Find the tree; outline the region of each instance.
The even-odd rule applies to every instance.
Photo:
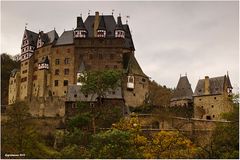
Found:
[[[139,153],[134,145],[132,140],[131,140],[133,135],[130,132],[126,131],[122,131],[117,129],[113,129],[105,132],[101,132],[93,136],[93,141],[91,149],[91,153],[92,157],[90,158],[102,158],[106,159],[121,158],[142,158],[141,153]]]
[[[161,131],[155,134],[154,134],[144,153],[145,158],[158,159],[162,159],[162,158],[166,159],[181,158],[193,158],[195,157],[197,152],[197,148],[194,145],[189,139],[185,137],[177,131]]]
[[[31,119],[30,115],[28,111],[28,106],[23,102],[16,102],[16,103],[10,106],[7,110],[7,114],[8,118],[6,123],[2,124],[2,142],[2,148],[1,152],[3,157],[7,158],[3,156],[6,154],[24,154],[24,157],[18,157],[21,158],[55,158],[59,157],[60,154],[58,152],[51,148],[46,146],[41,136],[39,135],[34,127],[34,124],[31,123]]]
[[[93,132],[96,133],[96,118],[98,118],[104,110],[106,110],[105,106],[103,106],[103,100],[106,96],[106,93],[109,91],[115,90],[116,88],[120,86],[121,81],[121,72],[113,70],[106,70],[102,71],[98,71],[86,72],[80,77],[81,84],[82,82],[81,91],[85,94],[90,95],[92,96],[91,100],[93,101],[93,99],[92,99],[94,95],[97,95],[97,106],[93,106],[92,109],[92,122]]]
[[[150,104],[154,106],[165,107],[170,105],[170,100],[172,96],[173,92],[173,91],[165,86],[162,86],[157,83],[158,82],[153,81],[151,83],[150,81],[149,93],[148,100],[150,103]]]
[[[20,62],[18,61],[13,60],[10,55],[4,53],[2,54],[1,55],[1,105],[7,105],[8,103],[8,94],[9,78],[12,70],[16,68],[19,69],[20,67]]]

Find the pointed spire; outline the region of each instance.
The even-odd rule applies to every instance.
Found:
[[[105,22],[103,17],[102,15],[99,23],[98,30],[106,30],[106,27]]]
[[[117,21],[116,28],[114,29],[123,30],[123,26],[122,23],[120,14],[117,18]]]
[[[83,22],[83,21],[82,17],[77,17],[77,28],[74,30],[81,29],[86,30],[86,28]]]

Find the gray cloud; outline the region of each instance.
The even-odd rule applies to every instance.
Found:
[[[26,22],[28,22],[28,28],[36,32],[40,30],[49,31],[55,27],[60,36],[64,29],[72,29],[76,24],[76,17],[82,13],[85,20],[89,9],[93,15],[95,11],[106,14],[111,14],[112,9],[115,9],[114,15],[117,16],[120,12],[125,23],[125,16],[130,15],[129,25],[132,31],[136,52],[135,54],[145,73],[161,84],[172,88],[176,86],[180,74],[187,73],[194,90],[198,79],[208,75],[211,77],[224,75],[228,70],[234,87],[238,87],[239,77],[239,31],[238,2],[208,2],[204,1],[192,2],[43,2],[6,2],[2,1],[1,22],[2,26],[1,37],[1,52],[7,52],[13,54],[20,53],[20,46],[24,28]]]

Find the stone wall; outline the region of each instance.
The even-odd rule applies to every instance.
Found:
[[[122,85],[123,91],[123,96],[125,101],[125,105],[129,107],[137,107],[143,105],[146,97],[148,93],[149,89],[149,79],[145,77],[137,75],[134,75],[134,88],[130,90],[130,89],[127,88],[127,76],[124,77],[123,86]]]
[[[12,104],[16,102],[17,99],[18,101],[19,97],[20,81],[21,80],[20,77],[20,73],[19,71],[13,76],[15,77],[10,76],[9,83],[9,87],[8,100],[8,104]]]
[[[52,96],[54,97],[39,98],[33,97],[29,103],[30,113],[35,117],[64,117],[65,113],[65,98],[63,97],[56,97]]]
[[[227,112],[231,111],[232,108],[229,101],[227,96],[220,94],[222,95],[208,95],[204,96],[194,97],[194,116],[195,118],[206,119],[218,120],[221,119],[221,114]]]

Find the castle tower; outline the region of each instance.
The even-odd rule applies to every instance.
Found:
[[[21,52],[21,68],[20,73],[21,73],[20,92],[20,100],[26,100],[31,98],[32,81],[33,69],[33,61],[32,57],[34,53],[36,47],[38,36],[38,34],[33,32],[26,29],[25,29],[22,41]]]
[[[82,17],[77,17],[77,26],[75,30],[74,31],[74,38],[86,38],[87,36],[87,31],[82,19]]]
[[[97,37],[100,37],[105,38],[106,36],[106,32],[107,32],[105,23],[104,18],[105,17],[101,16],[99,24],[97,30]]]
[[[191,85],[188,80],[187,76],[181,76],[179,80],[175,91],[174,92],[173,96],[170,101],[170,105],[171,107],[174,106],[186,107],[190,105],[192,102],[193,97],[192,99],[193,92],[191,86]]]
[[[118,18],[117,16],[117,24],[115,30],[115,37],[118,38],[125,38],[125,31],[124,31],[121,19],[120,15]]]

